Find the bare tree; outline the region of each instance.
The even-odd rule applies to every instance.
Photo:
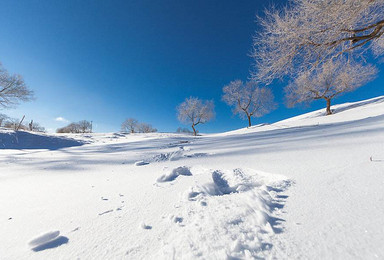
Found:
[[[64,127],[56,129],[56,133],[71,133],[70,128],[66,126],[67,127]]]
[[[45,127],[41,126],[38,122],[34,122],[32,126],[32,131],[35,132],[46,132],[46,131]]]
[[[80,133],[80,128],[79,124],[75,123],[71,123],[65,128],[69,129],[69,133]]]
[[[58,133],[80,133],[80,128],[79,124],[75,123],[70,123],[70,124],[64,127],[60,128],[59,128],[55,131]]]
[[[252,81],[246,82],[244,83],[240,80],[236,80],[231,82],[223,88],[224,94],[222,98],[225,103],[233,107],[233,113],[234,115],[238,114],[242,119],[248,119],[248,126],[251,127],[251,117],[260,117],[270,112],[276,108],[276,104],[274,101],[274,97],[272,91],[268,88],[262,88],[258,87],[256,82]]]
[[[32,119],[31,121],[28,125],[28,127],[29,131],[38,132],[44,132],[46,131],[44,127],[42,127],[39,123],[35,122]]]
[[[7,108],[12,106],[18,104],[19,101],[30,101],[33,97],[33,91],[29,90],[25,83],[23,78],[19,75],[10,75],[3,67],[0,62],[0,106]]]
[[[152,125],[147,123],[139,123],[137,129],[138,127],[138,132],[143,133],[150,133],[157,132],[157,129],[152,127]]]
[[[204,101],[198,98],[194,97],[189,97],[191,98],[186,98],[184,102],[180,104],[177,108],[178,120],[183,123],[190,123],[193,130],[195,137],[197,134],[195,127],[200,124],[204,124],[214,118],[215,114],[214,109],[214,105],[213,101]]]
[[[326,114],[328,115],[332,114],[331,107],[331,100],[336,97],[346,92],[350,92],[362,86],[373,79],[377,73],[377,69],[373,66],[369,65],[364,66],[364,65],[354,62],[341,59],[337,59],[335,60],[330,60],[314,70],[304,72],[299,76],[285,88],[286,97],[288,106],[291,107],[298,103],[306,102],[310,102],[314,100],[323,99],[326,101]]]
[[[133,118],[128,118],[123,122],[121,126],[121,130],[126,132],[133,133],[137,132],[138,124],[138,120],[137,120]]]
[[[82,133],[87,133],[91,132],[91,129],[92,125],[90,121],[84,120],[82,120],[77,123],[79,128],[79,131]]]
[[[9,118],[7,115],[0,113],[0,127],[4,126],[3,125],[3,123],[5,123]]]
[[[265,15],[258,19],[262,29],[254,36],[254,50],[252,55],[255,60],[254,78],[268,84],[277,78],[281,79],[287,76],[294,78],[306,71],[314,69],[322,63],[339,56],[349,56],[363,61],[367,50],[372,48],[377,56],[384,53],[384,0],[291,0],[287,6],[281,10],[273,8],[265,11]]]
[[[4,127],[7,128],[16,130],[19,124],[20,120],[15,118],[7,118],[7,119],[4,123]]]

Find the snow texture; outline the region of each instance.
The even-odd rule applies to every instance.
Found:
[[[229,132],[195,137],[189,135],[165,133],[136,134],[114,133],[72,134],[36,134],[0,129],[0,259],[249,259],[384,259],[383,205],[384,161],[384,96],[368,100],[332,106],[334,115],[324,117],[324,109],[271,124],[262,124]]]

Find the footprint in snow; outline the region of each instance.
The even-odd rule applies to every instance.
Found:
[[[152,229],[152,226],[148,225],[143,222],[142,222],[139,227],[143,229],[149,230]]]
[[[143,161],[137,161],[136,163],[135,161],[135,166],[140,166],[147,165],[150,163]]]
[[[52,231],[43,234],[31,240],[28,244],[31,248],[31,250],[35,251],[36,252],[58,247],[64,244],[68,243],[69,239],[68,238],[64,236],[60,236],[60,231]]]
[[[98,214],[99,216],[113,212],[113,210],[108,210],[104,212]]]
[[[80,230],[80,227],[78,227],[72,230],[70,231],[73,232]]]
[[[172,221],[175,223],[182,223],[183,222],[183,218],[182,217],[178,217],[176,216],[174,217],[173,217]]]

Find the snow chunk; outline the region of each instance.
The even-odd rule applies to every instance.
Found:
[[[56,238],[60,235],[60,231],[50,231],[52,232],[48,232],[37,237],[29,242],[29,246],[33,246],[32,247],[40,245],[48,242]]]
[[[169,182],[175,180],[178,176],[182,175],[187,176],[192,176],[192,174],[189,167],[183,166],[182,166],[172,170],[170,173],[165,174],[161,176],[157,179],[157,182]]]
[[[69,243],[68,242],[68,238],[63,236],[58,236],[60,235],[60,231],[52,231],[43,234],[35,238],[28,243],[28,244],[31,248],[35,252],[57,247],[63,244]]]

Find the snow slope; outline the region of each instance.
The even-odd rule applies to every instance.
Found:
[[[325,116],[321,110],[272,124],[240,129],[235,131],[198,137],[176,134],[124,134],[118,133],[75,135],[37,135],[14,133],[0,129],[0,214],[0,259],[247,259],[262,258],[293,259],[384,259],[384,217],[384,96],[369,100],[335,106],[335,115]]]

